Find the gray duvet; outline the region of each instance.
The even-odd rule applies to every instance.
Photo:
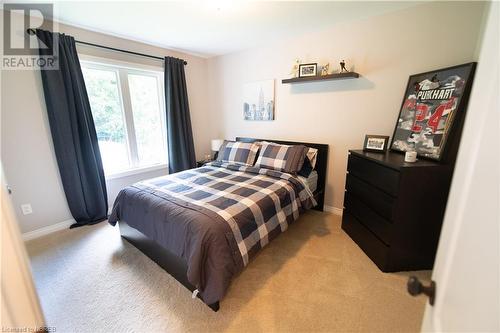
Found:
[[[223,299],[233,277],[243,269],[259,250],[287,228],[289,224],[298,218],[300,212],[311,207],[315,204],[312,194],[297,178],[289,174],[270,170],[215,162],[206,166],[137,183],[122,190],[116,199],[109,220],[110,224],[115,225],[117,221],[122,220],[186,261],[188,266],[187,277],[190,283],[196,287],[205,303],[211,304]]]

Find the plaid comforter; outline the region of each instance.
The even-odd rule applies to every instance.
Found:
[[[217,162],[213,162],[200,168],[193,169],[166,176],[148,180],[135,184],[134,186],[160,196],[164,195],[202,207],[215,213],[224,219],[231,229],[244,266],[249,262],[256,253],[278,235],[287,229],[288,224],[296,220],[304,209],[308,209],[316,204],[312,194],[297,178],[287,173],[267,169]]]

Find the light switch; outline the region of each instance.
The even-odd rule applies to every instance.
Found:
[[[32,208],[30,204],[22,204],[21,206],[22,212],[24,215],[28,215],[33,213]]]

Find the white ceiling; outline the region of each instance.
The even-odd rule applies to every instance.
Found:
[[[293,2],[248,2],[224,0],[172,2],[121,2],[103,1],[99,2],[73,1],[56,1],[54,19],[60,22],[168,48],[171,48],[206,57],[236,52],[292,36],[326,28],[338,22],[361,19],[413,6],[418,2],[361,2],[357,1],[345,2],[313,2],[309,1]]]

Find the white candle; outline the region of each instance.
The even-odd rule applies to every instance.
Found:
[[[417,158],[417,152],[415,151],[407,151],[405,154],[405,162],[416,162]]]

